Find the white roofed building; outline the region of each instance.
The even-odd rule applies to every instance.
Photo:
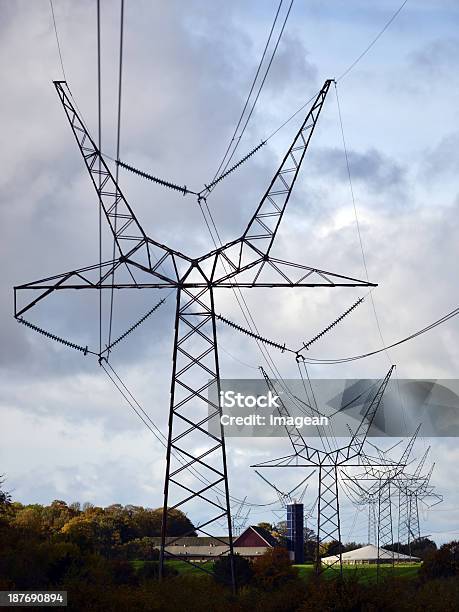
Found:
[[[378,548],[373,545],[369,545],[350,551],[341,554],[342,563],[350,565],[358,564],[383,563],[392,563],[392,559],[396,563],[411,563],[421,562],[420,558],[386,550],[382,548]],[[329,565],[339,561],[339,555],[333,555],[320,559],[323,564]]]

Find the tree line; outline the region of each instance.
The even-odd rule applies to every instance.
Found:
[[[209,575],[199,572],[188,573],[168,561],[165,581],[157,581],[157,564],[152,539],[160,534],[162,510],[116,504],[103,508],[87,504],[70,504],[58,499],[48,505],[33,504],[25,505],[14,501],[4,489],[0,477],[0,590],[67,590],[69,595],[69,610],[87,611],[126,610],[173,612],[180,610],[218,610],[222,612],[307,612],[316,610],[407,612],[456,612],[459,599],[459,542],[451,542],[429,552],[417,575],[412,578],[388,578],[384,585],[359,580],[357,573],[352,572],[345,581],[306,579],[291,563],[285,548],[273,548],[252,562],[237,556],[236,569],[240,587],[236,597],[228,587],[230,571],[228,556],[208,564]],[[191,522],[183,513],[172,511],[170,536],[195,532]],[[285,525],[279,524],[272,530],[282,539]],[[308,531],[305,545],[313,540],[313,532]],[[326,544],[331,548],[342,545],[334,542]]]

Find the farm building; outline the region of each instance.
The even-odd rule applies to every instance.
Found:
[[[217,537],[195,537],[167,538],[165,551],[171,555],[181,557],[185,557],[194,561],[203,561],[228,553],[229,538],[226,535]],[[233,545],[235,553],[247,558],[254,558],[263,554],[268,548],[272,548],[278,546],[278,542],[268,531],[256,526],[249,526],[242,534],[233,540]],[[160,547],[160,538],[154,538],[155,549]],[[170,546],[167,542],[171,542]]]
[[[368,545],[342,554],[342,563],[350,565],[359,564],[390,563],[394,560],[395,563],[403,563],[418,562],[421,560],[417,557],[411,556],[395,552],[388,551],[380,547],[378,554],[378,548],[373,545]],[[321,559],[322,563],[329,565],[339,561],[339,555],[332,555]]]

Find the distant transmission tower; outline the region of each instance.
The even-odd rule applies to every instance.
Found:
[[[334,540],[341,544],[341,527],[338,484],[339,480],[339,469],[356,465],[350,462],[355,460],[360,461],[363,454],[363,447],[370,428],[380,404],[394,367],[392,366],[373,395],[364,413],[360,424],[352,436],[348,445],[328,451],[311,447],[304,439],[300,431],[291,431],[289,435],[291,443],[294,449],[294,454],[271,460],[251,466],[257,468],[306,468],[317,467],[319,472],[318,487],[316,558],[316,573],[320,575],[323,571],[338,569],[342,575],[342,562],[341,549],[335,561],[327,565],[321,565],[321,546],[325,541]],[[288,415],[288,411],[280,396],[278,400],[281,406],[278,411],[282,414]],[[266,377],[269,388],[274,388],[272,382]]]

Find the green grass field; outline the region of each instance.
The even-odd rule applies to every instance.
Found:
[[[377,565],[343,565],[343,578],[356,578],[362,582],[371,582],[376,581],[377,573]],[[394,566],[393,575],[397,577],[402,577],[408,579],[412,579],[416,577],[421,564],[417,563],[411,564],[398,564]],[[300,577],[306,580],[310,578],[314,572],[314,566],[311,564],[297,565],[294,567],[298,568]],[[381,564],[380,569],[384,573],[388,573],[392,571],[390,565]],[[335,572],[331,570],[324,573],[324,578],[332,578],[337,575],[337,571]]]
[[[343,574],[344,578],[357,578],[359,581],[367,583],[376,581],[377,575],[377,565],[343,565]],[[206,574],[190,564],[184,561],[176,560],[165,561],[167,566],[176,570],[179,574],[188,575],[193,574],[197,576],[205,576]],[[421,565],[421,563],[411,564],[398,564],[394,566],[393,575],[399,577],[409,580],[415,578]],[[310,579],[314,573],[314,568],[313,564],[305,564],[303,565],[295,565],[299,572],[299,576],[305,580]],[[132,562],[133,567],[137,570],[150,562],[138,560]],[[214,562],[210,561],[199,565],[209,571],[212,571]],[[337,571],[328,571],[324,573],[324,577],[329,579],[337,575]],[[392,566],[383,564],[380,567],[383,573],[389,573]]]
[[[185,574],[196,573],[200,575],[205,575],[205,573],[201,571],[192,565],[184,561],[176,560],[170,560],[166,561],[166,565],[173,568],[181,574]],[[204,563],[200,563],[199,567],[212,572],[214,563],[213,561],[209,561]]]
[[[167,567],[174,569],[180,574],[188,574],[193,573],[197,575],[202,576],[206,575],[206,574],[187,562],[178,560],[169,560],[165,562]],[[146,565],[150,563],[158,563],[156,562],[147,561],[139,560],[135,560],[131,562],[131,563],[135,570],[137,571]],[[214,563],[213,561],[209,561],[198,565],[198,566],[212,572]]]

